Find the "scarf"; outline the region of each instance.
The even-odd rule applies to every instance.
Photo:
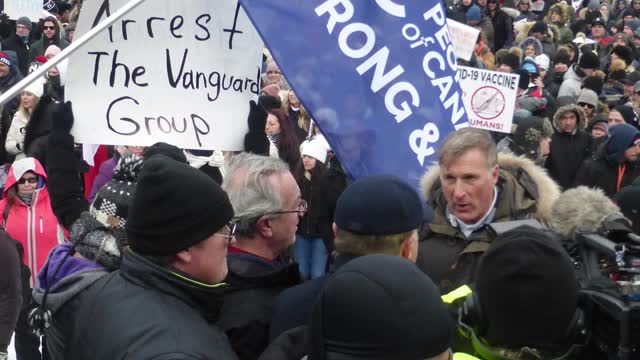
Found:
[[[19,193],[17,194],[20,199],[28,206],[31,206],[32,202],[33,202],[34,192],[29,192],[31,193]]]

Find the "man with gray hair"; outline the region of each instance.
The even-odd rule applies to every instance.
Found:
[[[236,243],[229,248],[227,281],[230,287],[224,298],[224,303],[218,324],[227,334],[232,345],[240,359],[256,359],[268,345],[271,310],[274,299],[282,291],[301,282],[301,277],[296,263],[286,254],[286,250],[293,244],[299,218],[306,210],[307,204],[301,197],[300,190],[286,163],[279,159],[246,153],[235,156],[230,164],[223,186],[229,196],[234,209],[237,227],[235,233]]]
[[[553,203],[559,195],[559,188],[546,174],[544,170],[528,159],[510,154],[497,154],[495,143],[486,131],[468,128],[449,134],[440,147],[438,164],[428,169],[421,183],[425,198],[434,210],[434,220],[423,229],[418,255],[417,264],[446,294],[462,285],[473,282],[473,274],[478,261],[489,246],[492,240],[487,231],[487,225],[491,223],[535,218],[545,222],[549,217]]]

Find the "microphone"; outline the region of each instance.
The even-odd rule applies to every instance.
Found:
[[[618,207],[606,196],[602,190],[584,186],[580,186],[563,192],[554,203],[549,222],[549,226],[554,232],[567,238],[575,238],[576,232],[595,233],[606,231],[612,222],[618,222],[622,219],[626,220]]]

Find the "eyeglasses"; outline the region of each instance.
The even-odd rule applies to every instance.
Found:
[[[17,184],[23,185],[23,184],[27,183],[27,182],[31,184],[35,184],[38,182],[38,178],[36,177],[31,177],[27,178],[21,178],[21,179],[17,181]]]
[[[227,239],[227,246],[229,246],[234,235],[236,230],[236,222],[232,220],[231,219],[227,225],[226,225],[230,231],[226,234],[216,233],[214,234],[223,237]]]
[[[55,30],[55,26],[43,26],[43,29],[46,30]]]
[[[25,30],[23,29],[28,29],[26,26],[22,25],[16,25],[16,28],[18,29]]]
[[[301,199],[299,203],[298,208],[297,210],[289,210],[285,211],[269,212],[264,215],[272,215],[290,213],[296,213],[300,214],[306,212],[308,208],[308,204],[306,200],[302,199]]]
[[[585,103],[578,103],[578,106],[582,107],[586,107],[590,109],[594,109],[595,107],[593,105]]]

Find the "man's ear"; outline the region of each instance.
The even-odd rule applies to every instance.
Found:
[[[274,220],[267,217],[262,217],[257,221],[256,226],[256,231],[258,234],[264,238],[271,238],[273,235],[273,230],[271,222]]]
[[[190,249],[190,248],[184,250],[179,252],[175,255],[174,262],[187,264],[191,263],[192,255]]]
[[[495,165],[491,171],[492,183],[495,186],[497,183],[499,178],[499,174],[500,170],[499,165]]]
[[[334,237],[338,236],[337,235],[337,225],[334,223],[336,222],[332,223],[332,229]]]
[[[416,262],[418,254],[418,234],[415,230],[409,237],[402,242],[402,244],[400,256],[409,260],[414,263]]]

